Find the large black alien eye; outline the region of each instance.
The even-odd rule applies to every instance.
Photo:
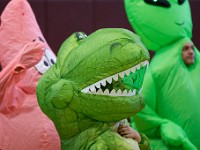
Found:
[[[169,2],[166,0],[144,0],[144,2],[147,2],[145,3],[157,6],[166,7],[170,7],[171,6]]]
[[[178,4],[180,5],[184,3],[186,1],[184,0],[178,0]]]

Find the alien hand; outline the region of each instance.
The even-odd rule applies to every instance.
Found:
[[[187,136],[181,127],[180,127],[174,123],[170,121],[165,122],[167,123],[162,124],[160,129],[161,131],[161,136],[163,140],[167,145],[172,146],[179,147],[177,146],[181,146],[185,149],[183,150],[197,150],[193,144],[191,143],[187,137]]]

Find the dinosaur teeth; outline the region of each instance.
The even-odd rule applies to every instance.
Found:
[[[116,96],[122,96],[122,92],[121,89],[119,89],[116,94],[118,95]]]
[[[94,85],[93,85],[89,87],[90,91],[92,92],[96,91],[96,89]]]
[[[102,81],[100,82],[102,86],[105,86],[106,84],[106,79],[102,79],[104,80],[100,80]]]
[[[130,74],[131,69],[129,69],[125,71],[125,73],[128,77]]]
[[[116,93],[114,89],[113,89],[110,94],[112,95],[116,95],[114,94]]]
[[[116,81],[118,81],[118,74],[116,74],[111,77]]]
[[[124,96],[128,95],[126,88],[125,90],[124,90],[122,95]]]
[[[132,96],[132,92],[131,90],[128,92],[128,96]]]
[[[124,74],[126,74],[124,72],[120,72],[119,75],[121,78],[124,78]]]
[[[135,73],[136,69],[135,65],[134,67],[133,67],[129,70],[134,73]]]
[[[140,64],[144,67],[145,66],[147,66],[148,69],[149,63],[146,59],[146,61],[144,61]]]
[[[123,92],[119,89],[120,90],[116,91],[113,89],[110,93],[108,89],[107,89],[104,91],[102,91],[102,89],[97,90],[99,91],[90,91],[86,93],[91,94],[102,95],[117,96],[132,96],[136,95],[136,91],[135,88],[132,92],[131,89],[128,93],[127,90],[124,90]]]
[[[100,80],[99,82],[96,82],[95,85],[98,89],[100,88],[101,84]]]
[[[96,94],[98,94],[103,95],[104,91],[103,93],[102,89],[99,89]]]
[[[106,81],[110,84],[112,83],[112,77],[108,77]]]
[[[85,88],[80,92],[87,93],[89,91],[89,87]]]
[[[131,91],[131,89],[128,93],[127,90],[124,90],[123,92],[120,90],[117,91],[117,92],[113,89],[110,93],[108,90],[102,91],[103,90],[99,88],[102,86],[105,87],[107,83],[111,84],[113,80],[116,81],[118,81],[119,77],[124,78],[125,75],[129,76],[131,72],[134,73],[137,71],[135,70],[140,70],[141,67],[145,67],[145,65],[148,69],[149,63],[147,60],[144,61],[138,64],[133,67],[121,72],[106,78],[99,81],[81,90],[81,92],[86,93],[90,92],[90,94],[108,95],[111,96],[134,96],[136,94],[136,90]],[[97,92],[96,89],[99,89]],[[140,89],[139,94],[141,91]]]
[[[109,92],[107,88],[104,92],[105,95],[109,95]]]
[[[138,64],[137,66],[136,64],[136,69],[139,70],[140,68],[140,64]]]
[[[132,95],[135,95],[136,94],[136,90],[135,88],[132,92]]]

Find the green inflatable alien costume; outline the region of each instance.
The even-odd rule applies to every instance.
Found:
[[[177,149],[182,150],[193,150],[200,149],[200,127],[199,129],[200,121],[200,73],[200,55],[198,50],[194,47],[195,61],[191,66],[187,67],[182,60],[182,51],[183,45],[187,42],[191,42],[192,32],[192,23],[189,3],[188,0],[125,0],[125,6],[128,18],[135,31],[140,35],[142,40],[148,49],[156,51],[156,53],[150,64],[150,66],[145,76],[142,94],[143,94],[146,106],[142,111],[134,116],[131,124],[136,127],[140,131],[145,132],[151,140],[152,149],[161,150]]]
[[[62,150],[127,150],[137,150],[138,144],[132,139],[127,139],[118,134],[115,130],[114,126],[118,121],[131,116],[141,110],[144,106],[143,98],[140,96],[139,92],[141,89],[144,75],[147,65],[148,67],[149,54],[148,52],[141,42],[138,36],[127,30],[123,29],[102,29],[93,33],[87,37],[84,33],[80,32],[71,35],[62,45],[58,53],[57,61],[41,78],[37,86],[37,95],[39,104],[44,113],[48,115],[53,121],[59,134],[62,144]],[[129,74],[132,76],[132,82],[135,83],[132,87],[122,84],[124,79],[126,83]]]

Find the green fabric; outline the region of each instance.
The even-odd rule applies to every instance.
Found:
[[[151,1],[156,4],[160,2],[167,1],[170,3],[170,7],[166,7],[148,4],[143,0],[124,0],[125,4],[125,7],[128,18],[129,21],[135,31],[141,38],[146,47],[151,50],[158,51],[162,48],[162,47],[177,41],[178,40],[183,37],[187,37],[191,38],[192,34],[192,23],[190,9],[189,5],[187,0],[181,5],[178,4],[178,0],[146,0],[147,1]],[[184,23],[183,25],[178,25],[176,24],[181,24]]]
[[[62,45],[58,53],[57,61],[40,79],[37,88],[37,96],[39,104],[43,112],[53,120],[60,137],[62,146],[62,150],[84,150],[88,149],[93,150],[123,150],[127,149],[132,150],[135,142],[133,139],[127,139],[118,134],[114,128],[114,126],[118,121],[131,116],[141,110],[144,106],[143,98],[138,93],[134,96],[112,96],[107,93],[102,95],[95,93],[94,88],[91,87],[92,84],[96,84],[105,78],[109,77],[133,67],[149,59],[149,54],[147,50],[141,42],[138,36],[125,29],[102,29],[93,33],[87,37],[84,33],[79,32],[71,35]],[[95,87],[99,91],[101,87],[106,91],[107,87],[110,91],[113,89],[117,90],[121,89],[122,91],[126,89],[126,87],[123,83],[124,78],[118,77],[118,81],[112,80],[112,84],[106,84],[105,86]],[[141,72],[137,69],[138,78],[133,79],[137,86],[136,93],[140,91],[142,86],[141,82],[144,76],[146,66],[142,67],[141,65]],[[90,85],[90,92],[88,94],[86,89]],[[134,72],[130,74],[134,76]],[[147,145],[145,141],[143,145]]]
[[[199,126],[200,122],[200,113],[199,109],[200,103],[200,91],[199,93],[200,85],[200,56],[199,51],[195,48],[195,63],[189,67],[186,67],[182,59],[182,48],[185,43],[191,41],[192,32],[192,26],[190,10],[188,1],[186,0],[182,4],[178,4],[178,1],[172,0],[168,0],[170,7],[165,7],[149,4],[142,0],[125,0],[125,6],[128,18],[136,32],[140,35],[142,40],[149,49],[157,51],[151,62],[150,66],[145,75],[142,94],[143,94],[145,100],[146,106],[142,111],[131,118],[132,126],[137,127],[138,130],[144,132],[151,140],[152,149],[173,150],[173,149],[184,150],[195,150],[200,149],[200,130]],[[177,22],[184,23],[181,25],[176,25]],[[154,3],[163,1],[159,0]]]

